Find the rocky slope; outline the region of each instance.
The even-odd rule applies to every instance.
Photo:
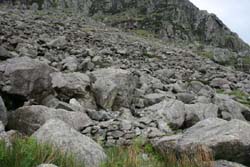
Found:
[[[26,135],[32,135],[40,141],[48,141],[65,150],[70,150],[89,167],[91,163],[96,166],[107,157],[100,146],[92,140],[97,141],[107,146],[114,145],[126,145],[131,143],[135,137],[142,136],[150,140],[163,155],[169,149],[181,152],[194,149],[200,145],[204,145],[204,149],[212,152],[216,160],[226,160],[238,162],[250,166],[248,155],[250,148],[249,124],[250,118],[249,100],[250,88],[250,75],[236,70],[232,67],[222,66],[207,58],[199,55],[190,48],[164,42],[166,41],[155,38],[147,38],[107,26],[90,18],[86,15],[52,10],[46,11],[19,10],[1,8],[0,15],[0,119],[5,127],[0,130],[0,137],[8,141],[9,131],[14,129]],[[238,165],[225,161],[218,161],[218,167],[227,164]]]
[[[43,3],[51,5],[48,6],[56,6],[59,8],[71,8],[83,12],[87,15],[92,16],[94,15],[98,18],[102,18],[102,20],[114,26],[135,30],[147,30],[162,39],[175,40],[195,41],[219,47],[230,49],[234,51],[244,51],[250,47],[240,39],[237,34],[233,33],[219,18],[212,14],[210,14],[205,11],[201,11],[188,0],[136,0],[138,1],[132,0],[106,0],[102,1],[94,0],[86,0],[82,1],[76,0],[73,1],[63,0],[55,4],[50,4],[48,0]]]

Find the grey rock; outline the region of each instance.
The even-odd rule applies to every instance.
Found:
[[[158,114],[162,116],[170,126],[172,128],[177,129],[182,127],[183,128],[187,128],[202,120],[213,117],[217,117],[218,108],[216,105],[210,104],[201,103],[193,104],[184,104],[183,102],[176,100],[171,99],[169,100],[165,100],[159,103],[149,107],[144,110],[152,112],[155,114],[153,115]]]
[[[203,145],[211,149],[212,149],[215,159],[220,159],[229,160],[241,163],[247,165],[250,163],[248,157],[249,148],[250,144],[250,135],[249,131],[250,125],[246,122],[239,120],[235,120],[227,121],[216,118],[209,118],[198,123],[186,131],[175,140],[173,141],[169,139],[172,137],[165,137],[159,141],[156,145],[156,147],[164,151],[167,148],[160,148],[165,146],[169,147],[170,146],[174,149],[181,152],[186,151],[192,146]],[[170,144],[174,142],[171,146]]]
[[[225,88],[227,86],[230,90],[230,85],[229,87],[230,83],[227,79],[221,78],[215,78],[210,82],[210,86],[214,88]]]
[[[1,87],[0,85],[1,90],[10,94],[19,95],[27,97],[31,97],[36,99],[40,99],[46,94],[50,92],[52,88],[51,85],[51,81],[50,74],[56,70],[52,68],[46,64],[40,62],[29,58],[27,57],[21,57],[19,58],[12,58],[0,63],[0,77]]]
[[[87,110],[86,111],[88,115],[92,120],[101,121],[106,121],[112,118],[111,114],[110,114],[104,110],[97,110],[99,111],[89,109]]]
[[[66,37],[64,36],[60,36],[56,38],[47,43],[47,46],[52,47],[59,48],[64,47],[67,43]]]
[[[179,100],[186,104],[190,104],[195,100],[195,96],[191,94],[187,93],[178,93],[176,96],[178,100]]]
[[[236,119],[248,121],[250,120],[250,109],[246,106],[240,103],[235,101],[227,95],[220,94],[216,94],[215,98],[214,99],[214,103],[218,105],[219,107],[220,113],[220,117],[226,120]]]
[[[2,97],[0,95],[0,122],[1,120],[3,124],[6,125],[7,125],[8,120],[7,119],[7,110],[3,101]]]
[[[215,93],[215,91],[210,87],[198,81],[193,81],[189,83],[187,87],[187,91],[191,93],[193,93],[200,96],[212,97]]]
[[[5,60],[11,58],[12,56],[4,47],[0,46],[0,60]]]
[[[97,99],[97,104],[106,109],[118,109],[121,107],[130,107],[130,106],[132,99],[133,93],[137,85],[138,81],[137,82],[137,77],[132,74],[131,72],[124,70],[112,68],[108,68],[106,69],[102,69],[95,71],[90,74],[93,83],[92,88],[95,95],[96,101]]]
[[[8,146],[12,145],[11,144],[11,143],[7,134],[5,131],[4,125],[0,120],[0,141],[4,141],[7,145]]]
[[[212,52],[213,52],[213,60],[218,63],[224,65],[228,63],[234,59],[235,59],[236,55],[237,56],[234,52],[232,52],[227,49],[218,48],[214,48]]]
[[[143,97],[144,99],[144,104],[145,106],[149,106],[160,102],[165,99],[165,95],[164,94],[154,93],[152,94],[148,94]]]
[[[50,108],[61,109],[63,109],[69,111],[81,111],[81,108],[75,106],[61,101],[55,97],[51,95],[49,95],[49,96],[43,99],[41,103],[43,105]]]
[[[215,161],[214,166],[215,167],[247,167],[245,166],[244,165],[233,162],[228,161],[224,160],[217,160],[219,161]]]
[[[38,129],[47,121],[50,119],[59,119],[64,121],[70,125],[72,127],[77,130],[80,130],[92,124],[92,122],[90,118],[85,113],[81,112],[72,112],[60,109],[58,109],[48,108],[44,106],[34,105],[33,106],[29,106],[21,107],[11,114],[9,121],[8,127],[12,129],[15,129],[25,134],[29,135],[33,133]]]
[[[80,161],[84,163],[86,167],[99,167],[100,164],[106,159],[106,155],[104,152],[103,148],[91,139],[88,137],[81,134],[62,121],[60,120],[49,120],[39,129],[35,132],[32,136],[40,142],[44,143],[50,143],[56,147],[64,151],[71,153]]]
[[[218,114],[218,106],[215,105],[211,103],[209,104],[199,103],[195,103],[197,104],[193,104],[185,105],[185,111],[186,115],[184,125],[182,125],[186,128],[190,127],[194,125],[198,122],[202,120],[204,120],[208,118],[217,118]]]
[[[36,167],[58,167],[56,165],[52,164],[41,164]]]
[[[77,58],[72,56],[68,57],[65,57],[67,58],[63,59],[61,63],[62,65],[63,70],[71,72],[73,72],[77,71],[79,63],[78,62]]]
[[[52,82],[52,87],[57,91],[58,95],[62,100],[67,101],[71,99],[72,98],[77,98],[81,105],[87,108],[96,108],[94,97],[91,92],[90,89],[90,78],[86,75],[78,72],[70,73],[65,73],[57,72],[51,74]]]

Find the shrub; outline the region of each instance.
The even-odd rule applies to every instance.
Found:
[[[35,167],[40,164],[45,163],[51,163],[56,165],[60,167],[85,167],[81,164],[77,163],[76,159],[71,155],[64,153],[48,144],[40,144],[35,140],[31,138],[23,139],[18,138],[13,141],[13,142],[11,147],[7,146],[4,141],[0,141],[0,166],[3,167]]]

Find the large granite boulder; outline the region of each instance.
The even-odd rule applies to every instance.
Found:
[[[5,60],[11,58],[12,56],[4,47],[0,46],[0,60]]]
[[[42,127],[35,132],[32,136],[40,142],[45,143],[43,142],[49,143],[62,150],[72,154],[76,157],[77,160],[84,163],[86,167],[99,167],[102,161],[106,160],[106,155],[104,152],[103,148],[91,139],[89,137],[85,136],[78,132],[62,121],[60,120],[52,120],[54,119],[47,121]]]
[[[216,95],[214,98],[214,103],[218,105],[220,113],[219,112],[220,117],[226,120],[237,119],[246,121],[250,121],[250,108],[232,99],[230,96],[222,94],[216,94]]]
[[[95,100],[93,95],[92,94],[90,89],[91,85],[90,79],[88,75],[77,72],[71,73],[65,73],[57,72],[51,74],[52,82],[52,86],[56,91],[58,95],[59,98],[65,101],[69,101],[71,98],[75,98],[79,101],[81,102],[82,106],[89,108],[96,108]]]
[[[0,63],[0,87],[1,91],[11,94],[38,99],[42,98],[43,94],[47,94],[51,89],[51,80],[50,73],[54,72],[55,70],[51,67],[46,64],[36,60],[26,57],[19,57],[17,58],[12,58]]]
[[[160,150],[163,154],[168,149],[172,149],[178,152],[188,152],[190,148],[201,145],[203,145],[212,150],[215,159],[220,159],[229,160],[247,165],[248,167],[250,164],[249,156],[250,148],[250,126],[247,122],[239,120],[234,119],[230,121],[226,121],[221,119],[215,118],[211,118],[201,121],[185,131],[184,133],[176,136],[165,137],[156,142],[155,147]]]
[[[95,71],[90,74],[91,79],[93,83],[92,86],[92,91],[93,91],[98,105],[106,109],[118,109],[121,107],[130,107],[135,89],[137,87],[138,79],[133,73],[125,70],[112,68],[108,68],[106,69],[102,69]]]
[[[33,133],[38,129],[47,121],[50,119],[58,119],[62,120],[67,123],[73,128],[79,131],[92,124],[91,120],[86,113],[82,112],[67,111],[62,109],[58,109],[48,108],[44,106],[36,105],[32,105],[34,106],[27,106],[19,108],[11,114],[11,115],[9,119],[8,128],[13,129],[15,129],[25,134],[29,135]]]
[[[176,100],[170,99],[168,100],[164,100],[159,103],[149,107],[145,109],[145,111],[149,111],[156,114],[161,115],[171,127],[175,129],[182,128],[187,128],[202,120],[209,118],[217,118],[218,108],[216,105],[210,103],[210,104],[201,103],[191,104],[184,104],[183,102]]]

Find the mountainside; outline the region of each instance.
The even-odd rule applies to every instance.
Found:
[[[163,158],[155,158],[160,161],[166,158],[178,160],[183,158],[186,163],[190,159],[199,161],[198,165],[179,164],[178,167],[239,167],[250,166],[249,156],[250,148],[250,78],[248,62],[242,60],[250,60],[247,56],[248,46],[237,35],[233,33],[215,16],[201,11],[188,1],[183,0],[173,1],[128,0],[98,1],[91,0],[75,1],[47,1],[38,3],[48,10],[35,10],[38,6],[33,4],[30,10],[7,7],[0,3],[0,139],[11,145],[14,134],[22,135],[33,138],[40,142],[49,142],[61,150],[71,153],[76,159],[87,167],[99,167],[102,162],[111,161],[111,165],[130,167],[134,165],[126,165],[109,157],[103,148],[120,145],[122,150],[133,144],[135,139],[142,138],[150,143],[150,147],[144,144],[140,148],[139,155],[135,150],[129,151],[129,156],[125,156],[125,163],[129,160],[139,160],[143,162],[139,167],[158,167],[175,166],[170,164],[154,165],[149,153],[158,152]],[[48,9],[50,6],[63,8],[63,10]],[[228,43],[225,38],[229,33],[232,41]],[[121,156],[121,150],[111,155]],[[5,167],[2,160],[0,155],[0,166]],[[64,9],[77,9],[81,12]],[[238,70],[233,66],[240,65]],[[201,158],[197,160],[196,154]]]
[[[249,46],[239,38],[237,34],[233,33],[219,18],[212,14],[210,14],[205,11],[201,11],[188,0],[105,0],[101,1],[97,0],[72,0],[74,1],[60,0],[56,6],[70,8],[74,8],[77,10],[81,11],[90,16],[94,15],[110,25],[132,30],[146,30],[154,34],[161,39],[174,40],[182,40],[190,42],[198,41],[202,43],[224,48],[230,49],[237,52],[249,49]]]

